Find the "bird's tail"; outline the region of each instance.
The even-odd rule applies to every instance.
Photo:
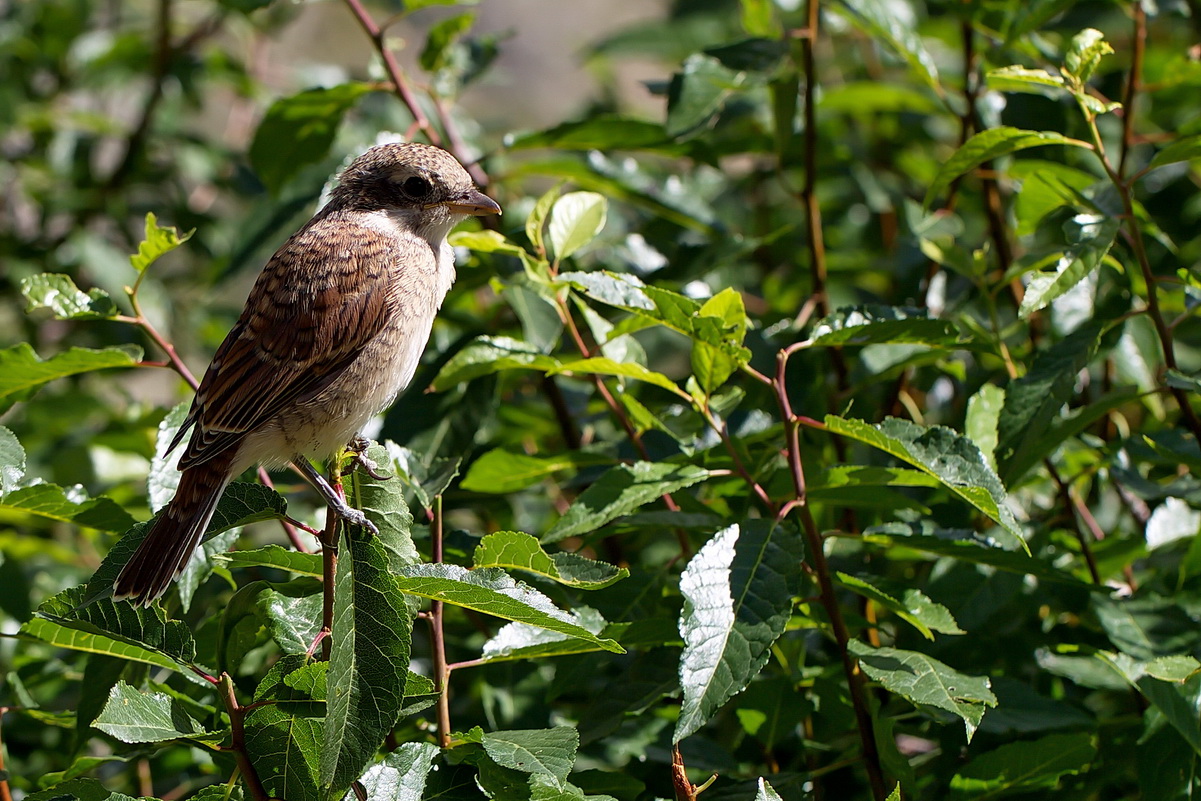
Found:
[[[113,587],[113,599],[129,598],[135,605],[148,605],[163,594],[182,570],[201,541],[223,492],[233,477],[229,469],[233,454],[226,458],[219,457],[183,471],[175,497],[156,518],[142,541],[115,581]]]

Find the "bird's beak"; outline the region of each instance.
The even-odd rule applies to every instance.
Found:
[[[502,213],[501,209],[495,201],[481,192],[474,189],[464,195],[452,200],[436,205],[443,205],[453,213],[477,216]]]

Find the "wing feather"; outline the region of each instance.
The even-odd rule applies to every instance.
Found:
[[[269,261],[253,287],[243,313],[218,350],[201,383],[188,416],[176,439],[180,440],[188,427],[196,426],[179,466],[183,469],[203,463],[239,444],[243,437],[292,405],[312,398],[336,380],[387,323],[395,291],[392,277],[400,256],[397,240],[340,214],[318,218],[292,237]]]

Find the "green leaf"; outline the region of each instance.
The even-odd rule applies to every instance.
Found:
[[[507,144],[510,150],[538,148],[549,148],[557,150],[600,150],[606,152],[617,150],[648,150],[673,154],[682,154],[687,148],[674,142],[662,124],[609,114],[602,114],[583,120],[563,123],[547,130],[518,135],[509,140]],[[552,202],[554,197],[547,201],[545,194],[534,207],[538,210],[543,202]],[[557,190],[551,190],[556,198]]]
[[[111,532],[124,532],[137,523],[121,506],[108,497],[88,498],[82,487],[78,486],[68,489],[52,484],[43,483],[9,491],[0,496],[0,510],[27,513],[38,517]]]
[[[602,455],[576,451],[559,453],[549,456],[537,456],[496,448],[485,453],[472,464],[461,484],[462,488],[469,491],[493,494],[507,494],[532,486],[560,471],[574,471],[582,466],[602,464],[610,464],[613,460]]]
[[[547,373],[553,375],[568,373],[619,376],[631,378],[658,386],[682,397],[688,397],[671,379],[661,373],[653,371],[639,364],[630,362],[617,362],[612,359],[603,357],[594,357],[574,361],[558,365]]]
[[[0,426],[0,495],[11,492],[16,489],[25,474],[26,466],[26,454],[15,434],[7,428]]]
[[[1196,134],[1178,139],[1157,152],[1148,166],[1152,169],[1170,164],[1201,158],[1201,134]]]
[[[562,788],[572,768],[579,743],[579,733],[574,727],[559,726],[548,729],[497,731],[483,734],[481,742],[489,757],[500,766],[527,773],[551,777],[557,787]]]
[[[516,622],[512,622],[502,627],[484,644],[481,655],[483,661],[490,662],[538,659],[596,652],[603,650],[599,645],[554,631]],[[571,623],[599,636],[606,630],[607,623],[599,613],[588,607],[580,607],[570,612]]]
[[[1165,383],[1168,387],[1197,393],[1201,393],[1201,377],[1188,375],[1178,370],[1170,369],[1165,371]]]
[[[323,732],[322,723],[326,713],[326,675],[330,664],[323,662],[310,662],[303,656],[285,655],[274,663],[260,682],[254,694],[255,708],[246,716],[245,725],[247,752],[269,797],[292,801],[326,801],[326,797],[318,791],[319,769]]]
[[[757,781],[757,786],[754,801],[782,801],[782,798],[768,782],[764,778],[760,777]]]
[[[310,89],[273,102],[256,131],[248,153],[251,165],[270,192],[277,195],[284,184],[306,166],[317,163],[327,157],[342,118],[372,86],[362,83],[347,83],[333,87]]]
[[[80,801],[139,801],[133,797],[119,792],[107,789],[100,781],[90,778],[74,778],[35,793],[24,796],[24,801],[62,801],[69,799]]]
[[[72,626],[35,616],[23,624],[20,631],[23,636],[30,637],[60,648],[112,657],[127,661],[140,663],[181,672],[187,675],[187,671],[175,660],[149,648],[134,644],[118,637],[101,633],[97,630],[86,630],[80,626]]]
[[[570,256],[592,240],[604,228],[608,203],[604,196],[594,192],[577,191],[568,193],[558,198],[553,204],[547,232],[556,259],[560,261]]]
[[[973,136],[966,142],[942,165],[927,191],[924,202],[926,208],[958,177],[988,161],[1030,148],[1048,145],[1059,145],[1091,149],[1087,143],[1067,137],[1055,131],[1037,132],[1006,126],[984,130]]]
[[[474,568],[489,567],[523,570],[552,581],[579,589],[601,589],[629,576],[629,571],[575,554],[562,552],[551,554],[545,552],[536,538],[526,533],[513,531],[504,531],[486,535],[476,548],[473,557]]]
[[[866,115],[878,113],[897,113],[910,112],[920,114],[939,114],[943,107],[931,94],[903,85],[891,85],[873,81],[851,81],[843,84],[827,87],[819,98],[817,107],[819,114],[838,113],[843,114]]]
[[[997,69],[989,70],[986,74],[986,81],[989,88],[995,91],[1033,93],[1054,98],[1062,95],[1067,89],[1064,79],[1057,75],[1053,75],[1042,69],[1033,69],[1015,65]]]
[[[1081,31],[1072,38],[1064,62],[1064,73],[1073,77],[1081,84],[1087,83],[1091,78],[1103,56],[1114,52],[1113,48],[1106,42],[1102,33],[1094,28],[1088,28]]]
[[[811,332],[806,344],[811,347],[880,344],[923,344],[938,347],[952,347],[959,341],[959,333],[955,325],[948,321],[929,318],[923,309],[870,305],[868,306],[843,308],[817,322]]]
[[[772,644],[782,634],[791,614],[793,597],[799,592],[803,551],[799,534],[789,526],[778,526],[764,520],[751,520],[722,529],[690,560],[681,577],[680,589],[685,601],[680,620],[680,632],[686,643],[680,662],[680,682],[684,697],[672,742],[677,743],[696,732],[732,697],[743,690],[767,662]]]
[[[383,446],[373,440],[363,455],[380,478],[372,477],[365,471],[357,469],[342,477],[348,499],[354,507],[362,510],[381,532],[377,538],[387,553],[389,564],[393,570],[422,561],[411,536],[413,518],[405,501],[402,483],[389,473],[393,466],[391,453]]]
[[[613,640],[599,637],[580,626],[541,593],[519,582],[500,569],[486,568],[471,570],[448,564],[418,564],[402,569],[396,578],[403,592],[440,601],[504,619],[524,623],[582,639],[615,653],[624,653],[623,649]]]
[[[894,613],[913,626],[929,640],[934,640],[934,631],[947,634],[964,634],[947,608],[933,601],[916,588],[903,588],[895,595],[889,594],[866,579],[837,571],[834,575],[835,582],[842,586]]]
[[[140,274],[144,273],[147,268],[163,255],[179,247],[193,236],[194,230],[181,235],[175,227],[171,226],[164,227],[157,224],[156,215],[148,212],[145,219],[144,232],[144,239],[139,245],[137,253],[131,254],[129,258],[131,266]]]
[[[510,242],[500,232],[489,230],[482,230],[478,231],[455,231],[448,238],[448,243],[455,247],[465,247],[476,252],[487,253],[498,253],[520,257],[527,255],[523,249],[517,245]]]
[[[588,533],[664,495],[705,480],[711,475],[708,470],[690,465],[679,465],[667,463],[639,462],[632,465],[619,465],[609,470],[579,496],[569,509],[541,539],[543,543],[556,542],[568,537]]]
[[[372,801],[420,801],[423,797],[427,779],[433,766],[433,760],[439,755],[440,749],[431,743],[421,742],[406,742],[384,756],[383,760],[371,766],[359,780],[368,798]]]
[[[448,51],[459,39],[471,29],[476,17],[475,13],[462,13],[451,16],[432,25],[429,29],[425,45],[419,60],[422,68],[428,72],[435,72],[448,66]]]
[[[997,706],[996,696],[991,692],[989,678],[962,674],[943,663],[923,653],[889,648],[876,648],[856,640],[848,642],[848,649],[856,658],[866,674],[883,685],[888,690],[904,697],[919,707],[934,707],[955,714],[964,721],[968,742],[970,742],[987,708]]]
[[[728,96],[739,88],[745,80],[745,74],[726,68],[717,58],[699,53],[688,56],[680,70],[673,76],[668,92],[668,111],[665,127],[667,135],[674,138],[693,133],[710,122],[724,104]]]
[[[936,478],[948,489],[999,524],[1001,528],[1000,544],[1009,549],[1021,547],[1029,552],[1016,521],[1006,504],[1006,492],[999,478],[988,466],[978,447],[968,439],[950,429],[939,426],[926,428],[900,418],[887,418],[879,425],[828,415],[825,421],[829,431],[864,442],[912,465]]]
[[[142,358],[142,349],[131,345],[95,349],[72,347],[45,360],[39,358],[29,343],[23,342],[0,351],[0,412],[6,409],[14,402],[27,399],[42,385],[50,381],[68,376],[99,370],[137,366]]]
[[[1043,581],[1074,587],[1081,590],[1097,590],[1095,586],[1075,578],[1072,574],[1048,565],[1044,560],[1035,558],[1025,553],[1005,551],[971,539],[949,539],[944,536],[938,536],[908,533],[906,524],[897,524],[869,527],[861,536],[863,543],[889,548],[911,549],[915,551],[943,556],[973,564],[980,564],[1023,575],[1032,575]]]
[[[328,710],[323,733],[320,767],[321,784],[339,798],[362,773],[399,720],[409,668],[413,611],[405,601],[394,573],[417,558],[409,532],[411,518],[399,497],[401,483],[364,479],[358,471],[350,477],[349,499],[358,502],[380,529],[377,536],[343,525],[342,547],[334,580],[334,602],[328,680]],[[365,455],[379,465],[387,457],[382,447],[374,443]]]
[[[1075,382],[1080,371],[1092,361],[1100,342],[1100,325],[1086,324],[1036,355],[1026,375],[1011,382],[1006,391],[1004,405],[998,418],[996,458],[1001,478],[1012,487],[1033,467],[1064,440],[1058,436],[1046,440],[1043,435],[1058,416],[1062,407],[1074,393]]]
[[[710,395],[722,386],[745,361],[734,358],[722,349],[701,341],[694,341],[690,359],[693,373],[706,395]],[[697,316],[717,318],[724,329],[732,332],[731,340],[741,344],[748,326],[748,320],[741,294],[731,288],[726,288],[707,300],[697,312]]]
[[[841,0],[836,5],[852,23],[866,32],[872,39],[887,44],[929,87],[941,96],[942,92],[935,60],[925,47],[911,20],[905,15],[900,14],[884,0]]]
[[[323,598],[320,584],[309,577],[280,584],[257,581],[242,585],[225,606],[222,614],[220,667],[224,670],[235,672],[246,653],[263,644],[265,635],[277,644],[284,654],[306,655],[320,631]]]
[[[116,315],[118,310],[111,297],[102,290],[94,288],[85,293],[77,287],[71,277],[64,274],[42,273],[21,279],[20,288],[26,302],[26,313],[44,308],[48,309],[59,319],[107,319]]]
[[[952,797],[981,801],[1010,794],[1054,790],[1064,775],[1075,774],[1086,770],[1098,753],[1092,734],[1080,733],[1054,734],[1032,741],[1010,743],[976,757],[958,771],[951,779]]]
[[[968,401],[965,425],[965,432],[980,450],[994,472],[997,468],[995,454],[998,442],[998,421],[1005,402],[1005,390],[993,384],[985,384]]]
[[[217,556],[217,560],[232,568],[247,567],[271,567],[310,577],[322,577],[321,554],[304,553],[277,545],[268,545],[257,549],[231,551]]]
[[[458,352],[446,362],[431,384],[433,391],[443,391],[466,381],[507,369],[530,369],[548,371],[558,368],[560,363],[556,358],[543,354],[535,346],[507,337],[481,336]]]
[[[108,701],[100,715],[93,723],[94,727],[126,743],[154,743],[177,739],[186,739],[206,741],[218,741],[224,737],[224,733],[206,731],[181,703],[165,693],[142,691],[119,680],[110,691]]]
[[[1067,242],[1064,251],[1054,258],[1053,269],[1049,271],[1041,270],[1031,275],[1019,310],[1019,317],[1026,319],[1035,312],[1045,307],[1071,289],[1087,276],[1099,267],[1112,246],[1120,228],[1120,221],[1108,215],[1095,212],[1078,212],[1068,221],[1064,223],[1063,232]]]
[[[66,648],[117,657],[179,671],[187,680],[202,682],[189,668],[195,664],[196,648],[188,627],[180,621],[166,619],[160,607],[136,608],[129,604],[102,600],[88,603],[84,601],[84,588],[80,586],[63,591],[45,601],[38,607],[37,616],[22,626],[22,633]]]

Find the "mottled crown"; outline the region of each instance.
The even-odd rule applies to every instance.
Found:
[[[393,143],[373,147],[354,160],[340,176],[339,185],[332,195],[334,199],[360,208],[419,207],[456,200],[475,191],[474,183],[466,170],[451,154],[435,146],[416,143]]]

